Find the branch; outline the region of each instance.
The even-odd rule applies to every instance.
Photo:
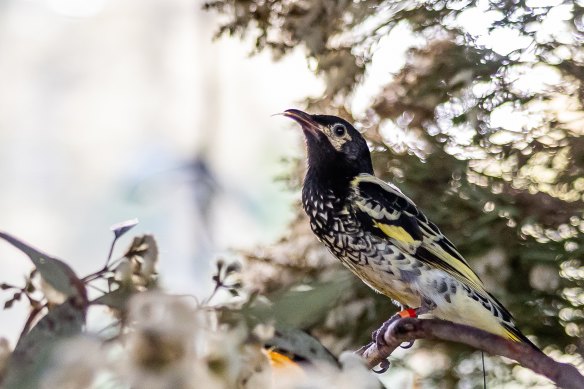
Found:
[[[373,368],[387,359],[393,351],[403,343],[419,339],[429,339],[450,341],[465,344],[493,355],[503,356],[517,361],[520,365],[548,378],[560,387],[567,389],[579,389],[584,388],[584,377],[573,365],[558,362],[526,344],[511,341],[476,328],[447,321],[435,319],[424,319],[404,318],[396,321],[387,327],[383,335],[386,345],[378,347],[372,342],[355,352],[365,358],[369,368]]]

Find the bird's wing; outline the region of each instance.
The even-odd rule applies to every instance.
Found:
[[[415,204],[396,187],[368,174],[361,174],[352,181],[355,196],[353,201],[359,218],[363,226],[379,236],[390,239],[394,244],[432,267],[441,269],[481,294],[487,294],[482,282],[455,247],[427,217],[419,210]]]
[[[412,200],[405,195],[395,186],[368,174],[361,174],[352,181],[354,208],[363,228],[383,238],[388,239],[395,245],[431,267],[440,269],[446,272],[469,288],[469,292],[484,304],[490,304],[496,311],[509,338],[516,341],[522,341],[536,348],[538,348],[514,326],[510,312],[491,294],[487,292],[481,280],[472,270],[467,262],[435,224],[430,221],[417,207]]]

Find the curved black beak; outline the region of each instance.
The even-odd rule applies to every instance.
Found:
[[[311,133],[315,135],[320,131],[319,124],[313,119],[311,115],[299,110],[295,109],[289,109],[284,111],[283,115],[294,120],[301,125],[302,129]]]

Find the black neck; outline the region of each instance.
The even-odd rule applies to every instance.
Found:
[[[356,174],[346,174],[346,170],[342,169],[335,169],[335,171],[324,172],[320,169],[309,166],[304,182],[304,191],[308,190],[314,193],[324,194],[331,190],[337,199],[345,199],[349,192],[351,181],[355,178]]]
[[[309,189],[314,192],[323,194],[331,190],[337,198],[344,199],[348,195],[351,181],[358,175],[362,173],[366,173],[373,174],[373,170],[370,155],[364,140],[361,151],[356,156],[349,157],[345,151],[339,151],[335,149],[327,139],[323,139],[324,135],[320,136],[316,136],[306,132],[307,147],[308,169],[304,183],[305,189]]]

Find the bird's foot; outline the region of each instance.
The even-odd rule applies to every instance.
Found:
[[[386,372],[389,368],[390,367],[390,363],[389,359],[383,359],[379,364],[379,369],[372,369],[373,372],[377,374],[382,374]]]
[[[384,322],[380,328],[372,333],[372,339],[375,343],[378,348],[385,346],[386,342],[384,338],[384,334],[393,323],[401,318],[405,318],[410,317],[414,318],[418,316],[418,311],[422,308],[413,309],[409,308],[401,311],[392,316],[391,318]],[[408,348],[412,346],[414,342],[407,342],[403,348]]]
[[[415,309],[404,310],[398,313],[402,317],[410,317],[415,318],[421,315],[428,313],[433,310],[437,306],[433,302],[429,301],[424,301],[422,306]],[[404,349],[408,349],[412,347],[414,343],[414,339],[413,341],[405,342],[399,346]]]
[[[418,316],[418,312],[421,308],[416,309],[405,309],[399,312],[394,315],[389,319],[383,323],[381,327],[372,333],[372,339],[375,343],[378,349],[387,345],[387,344],[384,338],[384,334],[393,323],[402,318],[410,317],[414,318]],[[385,359],[380,362],[378,370],[373,369],[374,373],[380,374],[384,373],[388,370],[390,366],[390,361],[387,359]],[[410,341],[401,346],[403,348],[409,348],[413,345],[413,341]]]
[[[373,341],[377,347],[378,348],[382,347],[387,344],[384,338],[384,334],[391,324],[393,323],[400,318],[399,314],[395,314],[382,324],[382,326],[373,332],[371,336]]]

